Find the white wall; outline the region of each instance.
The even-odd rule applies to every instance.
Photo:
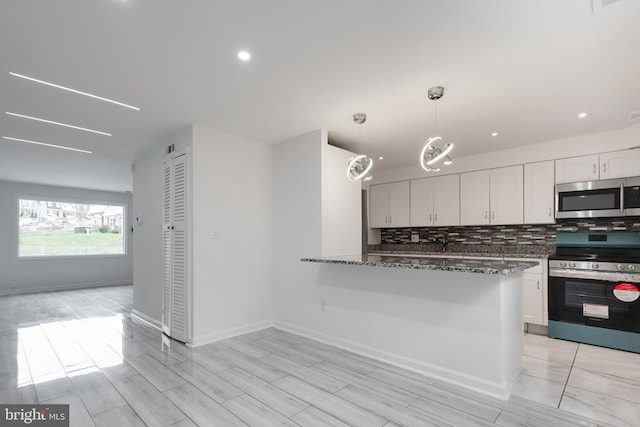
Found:
[[[272,261],[271,248],[272,228],[272,191],[271,182],[272,170],[271,149],[269,145],[195,125],[193,131],[192,176],[193,202],[192,209],[193,299],[194,315],[193,344],[198,345],[270,326],[273,316],[271,274]],[[215,229],[216,238],[210,238]]]
[[[89,190],[0,181],[0,255],[0,295],[6,294],[109,285],[131,284],[133,280],[132,245],[130,233],[126,229],[127,255],[123,256],[91,257],[47,259],[17,259],[17,217],[18,213],[17,196],[37,196],[46,199],[60,199],[93,202],[97,201],[124,204],[127,217],[127,229],[131,222],[131,194]]]
[[[362,254],[361,202],[361,181],[350,182],[347,178],[346,169],[349,159],[356,156],[356,154],[334,146],[322,144],[324,153],[322,170],[323,176],[323,197],[322,256],[332,256]]]
[[[175,135],[167,137],[166,141],[162,141],[149,150],[137,156],[134,160],[133,185],[133,207],[132,211],[135,243],[133,247],[134,314],[159,326],[162,315],[162,221],[161,213],[162,205],[162,163],[167,145],[174,143],[177,150],[190,147],[192,139],[192,129],[190,125]],[[142,217],[142,223],[136,222],[135,217]]]
[[[301,257],[318,257],[322,255],[322,161],[322,150],[327,137],[326,131],[317,130],[273,146],[273,269],[274,317],[276,321],[304,325],[319,315],[320,300],[315,293],[315,280],[320,265],[300,262]]]

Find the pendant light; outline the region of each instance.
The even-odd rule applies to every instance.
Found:
[[[437,165],[442,159],[445,166],[452,164],[452,161],[448,154],[449,154],[453,147],[453,143],[447,143],[441,148],[436,144],[437,142],[442,143],[442,136],[435,136],[428,139],[427,140],[420,154],[420,163],[423,169],[428,172],[436,172],[441,170]],[[435,101],[435,133],[438,134],[437,111],[437,101],[443,96],[444,88],[439,86],[428,89],[428,98]]]
[[[364,181],[368,181],[372,179],[371,171],[373,166],[373,160],[365,155],[359,155],[349,159],[347,167],[347,176],[350,181],[357,181],[361,179]],[[361,125],[366,122],[366,113],[357,113],[353,115],[354,123],[359,125],[359,142],[361,142]]]

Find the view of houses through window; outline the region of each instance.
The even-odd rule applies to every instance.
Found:
[[[107,205],[72,203],[60,201],[44,200],[18,199],[18,228],[19,232],[18,257],[47,256],[63,256],[121,254],[125,253],[124,224],[124,205]]]

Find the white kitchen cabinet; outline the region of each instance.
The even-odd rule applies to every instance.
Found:
[[[392,183],[372,185],[370,188],[370,223],[372,228],[407,227],[410,226],[410,185],[409,181],[401,181]]]
[[[410,181],[410,225],[413,227],[433,226],[434,221],[433,217],[434,213],[434,178],[423,178]]]
[[[554,161],[552,161],[524,164],[524,224],[549,223],[555,223],[554,212],[555,189],[554,184]]]
[[[599,157],[597,154],[591,155],[560,159],[555,161],[556,170],[555,177],[556,184],[596,180],[599,180]]]
[[[460,224],[460,174],[448,175],[433,178],[434,183],[433,196],[434,226],[452,226]]]
[[[460,174],[460,213],[461,225],[512,224],[523,224],[523,180],[522,165]]]
[[[490,220],[489,216],[490,210],[490,170],[483,170],[481,171],[469,172],[460,174],[460,221],[461,225],[483,225],[490,224]]]
[[[491,170],[490,179],[490,198],[491,216],[490,220],[491,224],[523,224],[524,219],[523,214],[523,168],[521,164],[514,166],[506,167]]]
[[[411,181],[410,214],[411,226],[417,227],[430,226],[444,226],[459,225],[459,175],[455,174],[431,178],[416,179]]]
[[[548,325],[547,305],[548,306],[547,300],[546,259],[539,259],[540,265],[527,269],[524,273],[522,294],[523,320],[526,323],[541,325],[545,326]]]
[[[611,179],[640,176],[640,149],[632,149],[630,150],[625,150],[600,154],[599,156],[600,174],[600,179]]]

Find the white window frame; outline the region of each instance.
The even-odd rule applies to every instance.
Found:
[[[124,200],[102,199],[86,199],[52,195],[24,194],[15,194],[13,207],[14,213],[13,219],[15,259],[21,261],[44,260],[83,259],[110,258],[127,257],[129,254],[129,235],[128,231],[130,227],[128,202]],[[64,203],[97,205],[122,206],[123,210],[123,225],[121,233],[123,240],[123,253],[119,254],[84,254],[62,255],[20,255],[20,249],[19,212],[20,208],[19,203],[20,200],[29,200],[44,201],[63,204]]]

